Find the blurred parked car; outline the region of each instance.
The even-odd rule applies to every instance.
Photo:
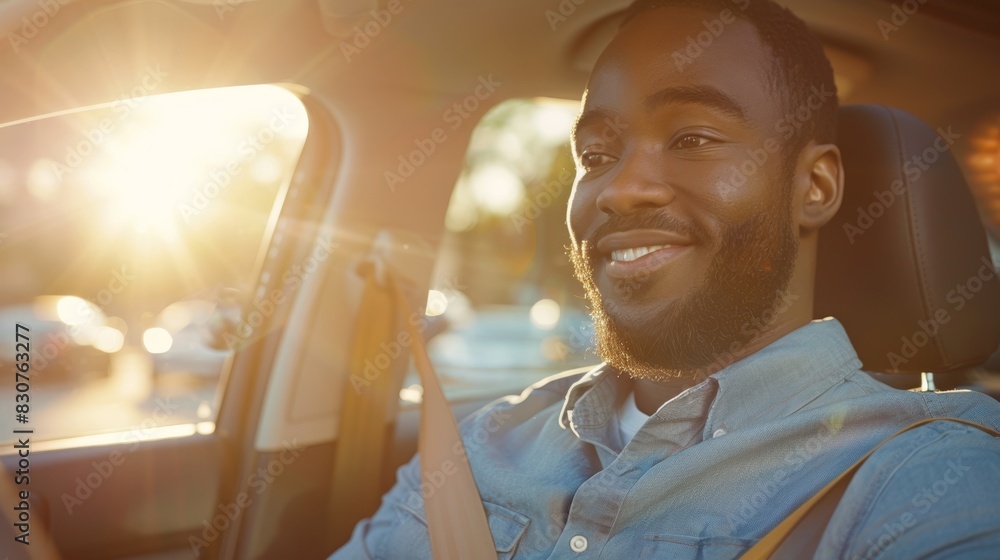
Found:
[[[110,353],[98,349],[106,335],[102,330],[106,319],[96,306],[88,305],[77,297],[69,300],[94,313],[90,320],[71,324],[46,311],[53,311],[51,303],[64,300],[69,296],[45,296],[37,299],[36,303],[10,305],[0,308],[0,325],[23,325],[29,328],[31,353],[29,375],[34,383],[76,383],[107,376]],[[18,362],[16,355],[19,351],[12,341],[0,345],[0,367],[4,372],[12,371]]]

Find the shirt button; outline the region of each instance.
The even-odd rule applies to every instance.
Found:
[[[573,551],[578,553],[582,553],[586,550],[588,546],[588,542],[586,538],[580,535],[578,535],[571,538],[570,542],[570,546]]]
[[[713,438],[717,438],[722,436],[726,434],[727,432],[723,429],[721,428],[716,430],[713,434]]]

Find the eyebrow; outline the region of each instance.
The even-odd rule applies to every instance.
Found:
[[[676,86],[667,88],[648,96],[644,101],[644,105],[647,109],[652,110],[668,104],[694,104],[723,114],[745,123],[749,123],[746,110],[736,99],[716,87],[707,85],[698,85],[696,86]]]
[[[674,104],[675,105],[688,104],[698,105],[735,119],[745,124],[749,124],[747,113],[741,104],[732,97],[716,87],[705,85],[697,86],[676,86],[667,88],[647,96],[643,103],[646,109],[652,111],[664,105]],[[595,108],[584,111],[573,126],[572,135],[573,140],[577,137],[579,131],[592,125],[613,118],[611,113],[602,109]]]
[[[581,129],[588,128],[593,126],[598,123],[606,121],[613,118],[610,112],[602,109],[595,108],[586,110],[581,114],[572,127],[571,136],[572,142],[576,140]]]

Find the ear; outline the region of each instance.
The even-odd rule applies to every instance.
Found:
[[[832,144],[817,144],[813,140],[800,153],[796,185],[795,200],[798,204],[799,224],[803,230],[817,230],[831,220],[839,209],[842,201],[844,182],[844,172],[839,148]]]

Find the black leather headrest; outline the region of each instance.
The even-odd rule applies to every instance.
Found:
[[[843,106],[839,116],[838,144],[842,152],[845,171],[845,192],[841,208],[833,221],[821,230],[819,239],[815,317],[835,316],[842,322],[867,371],[897,373],[943,372],[981,364],[1000,345],[1000,283],[990,260],[987,239],[966,181],[951,152],[957,136],[948,127],[935,131],[915,117],[897,109],[873,105]]]

